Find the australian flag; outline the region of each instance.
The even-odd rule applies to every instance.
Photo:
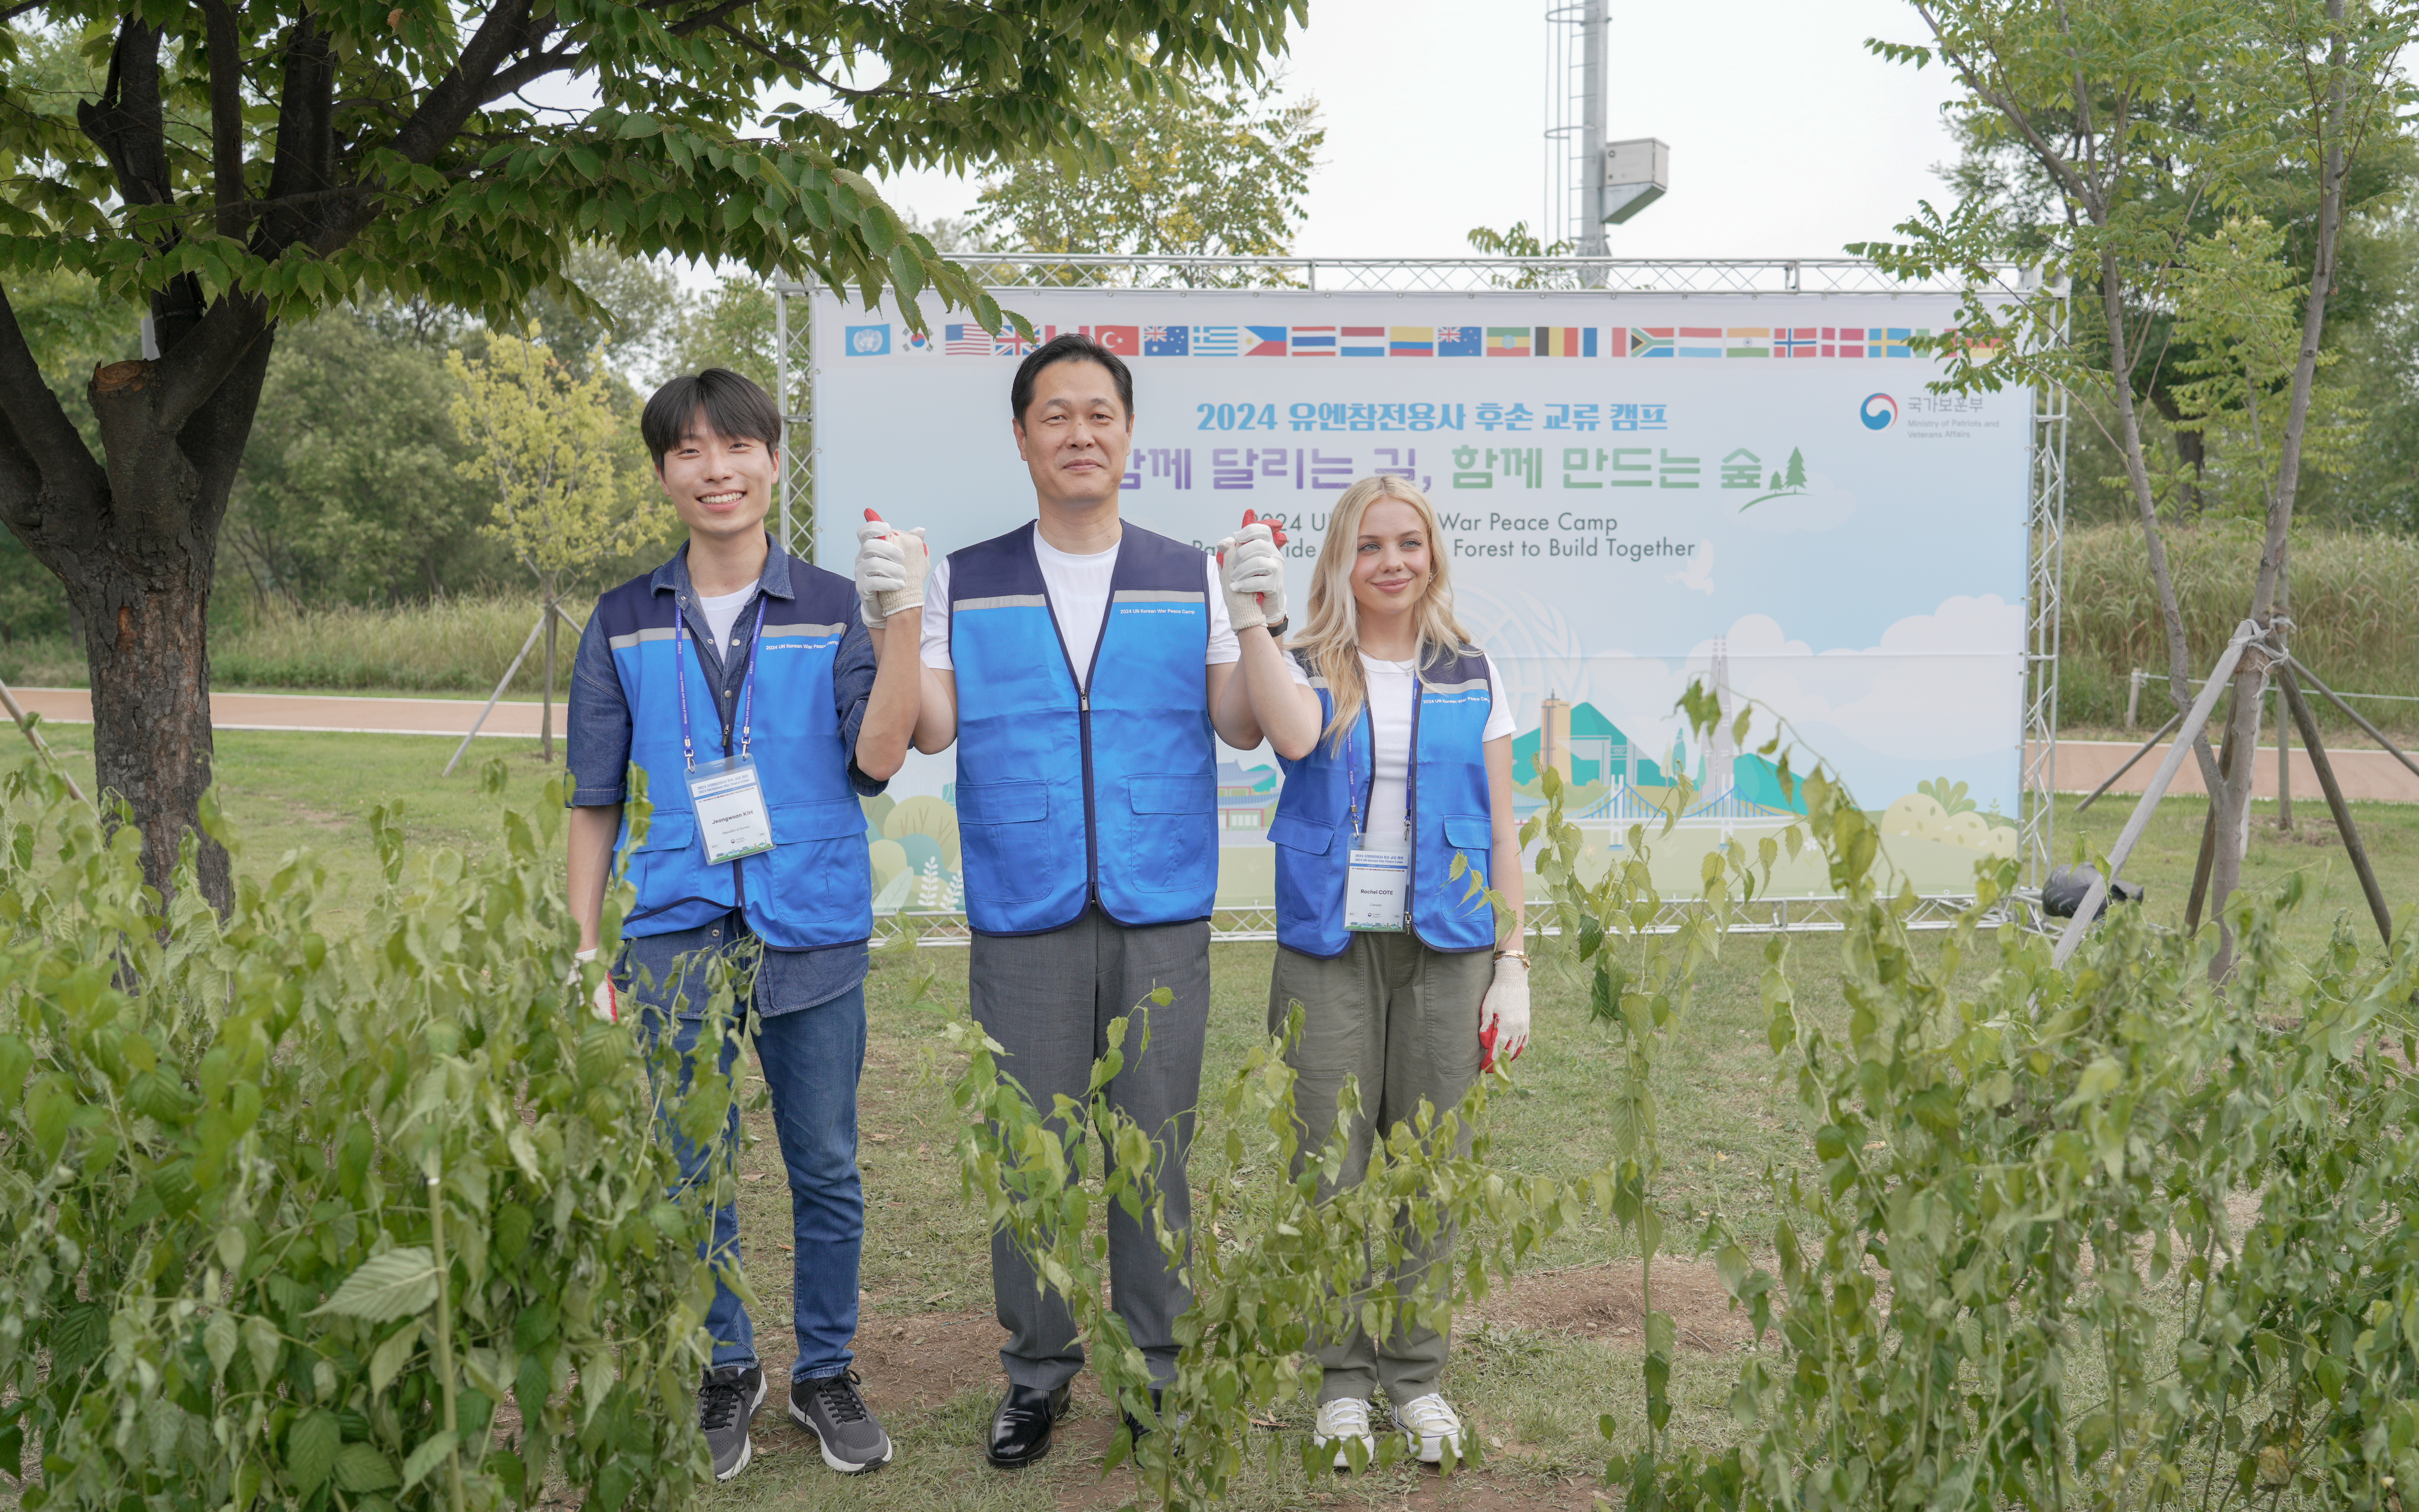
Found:
[[[1181,325],[1172,326],[1146,325],[1142,332],[1142,355],[1146,357],[1181,357],[1189,355],[1189,328]]]

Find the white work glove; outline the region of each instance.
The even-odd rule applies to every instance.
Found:
[[[601,978],[590,995],[590,1009],[593,1016],[602,1022],[618,1023],[618,991],[609,970]],[[575,951],[574,964],[567,974],[565,986],[576,990],[580,984],[582,965],[596,961],[599,950],[592,948]]]
[[[1220,542],[1221,580],[1234,630],[1240,630],[1277,623],[1287,618],[1282,558],[1268,524],[1256,522]]]
[[[862,620],[870,629],[883,626],[890,613],[922,606],[924,579],[929,568],[929,552],[920,529],[904,532],[880,519],[867,519],[856,528],[860,547],[855,563],[855,580]]]
[[[1492,1049],[1493,1060],[1500,1065],[1517,1058],[1528,1043],[1531,1023],[1529,964],[1524,955],[1505,955],[1494,961],[1494,978],[1482,1001],[1481,1015],[1482,1036],[1490,1026],[1495,1032]]]

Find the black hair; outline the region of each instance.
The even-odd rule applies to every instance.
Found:
[[[703,425],[725,438],[755,438],[776,452],[781,444],[781,419],[777,405],[763,389],[741,374],[723,368],[708,368],[699,373],[673,378],[658,388],[645,405],[640,419],[641,436],[659,472],[666,454],[694,431],[701,419]]]
[[[1040,373],[1053,364],[1069,362],[1092,362],[1103,367],[1113,378],[1129,422],[1134,413],[1132,372],[1120,358],[1099,341],[1081,333],[1058,334],[1027,356],[1017,370],[1010,389],[1012,417],[1021,424],[1030,405]]]

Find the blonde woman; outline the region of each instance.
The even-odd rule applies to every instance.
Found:
[[[1291,1055],[1307,1141],[1324,1140],[1343,1079],[1357,1077],[1365,1115],[1351,1132],[1346,1171],[1364,1172],[1373,1134],[1412,1118],[1423,1100],[1441,1111],[1457,1105],[1481,1071],[1483,1029],[1492,1029],[1495,1055],[1517,1057],[1529,1036],[1528,959],[1518,948],[1523,883],[1512,805],[1514,714],[1491,662],[1456,622],[1436,514],[1423,492],[1403,478],[1375,475],[1353,484],[1339,499],[1315,568],[1306,621],[1284,651],[1264,617],[1283,605],[1278,556],[1264,525],[1224,544],[1223,584],[1241,643],[1241,674],[1224,690],[1226,701],[1242,700],[1284,763],[1285,783],[1270,835],[1275,849],[1278,945],[1269,1006],[1271,1032],[1283,1031],[1294,1002],[1305,1009],[1304,1029]],[[1382,1386],[1396,1427],[1423,1461],[1461,1450],[1462,1422],[1438,1389],[1448,1339],[1427,1329],[1403,1328],[1377,1342],[1363,1330],[1324,1344],[1316,1438],[1347,1468],[1350,1444],[1374,1453],[1370,1396]],[[1508,903],[1511,918],[1500,935],[1494,910],[1451,872],[1456,854]],[[1443,1259],[1451,1240],[1443,1234],[1424,1263]]]

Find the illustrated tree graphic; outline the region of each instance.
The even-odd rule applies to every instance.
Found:
[[[1794,448],[1787,464],[1785,478],[1779,486],[1793,489],[1800,489],[1807,486],[1807,477],[1801,450]]]

